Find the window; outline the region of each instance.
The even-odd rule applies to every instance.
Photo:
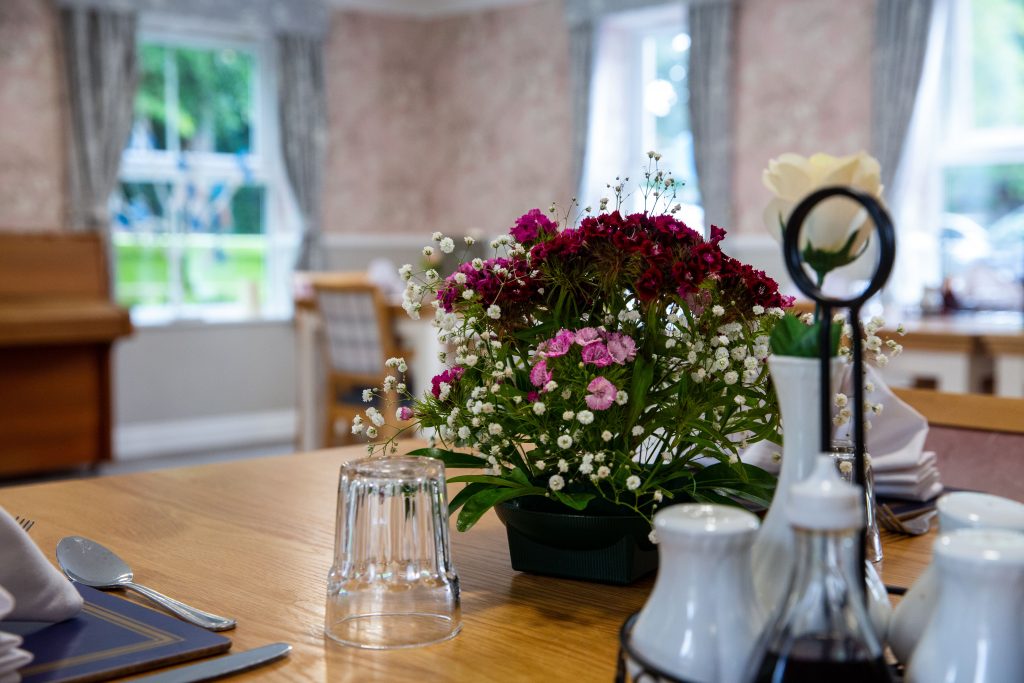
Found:
[[[697,184],[689,119],[687,73],[690,39],[686,29],[685,8],[679,3],[608,15],[598,29],[592,89],[589,133],[582,194],[586,203],[594,203],[601,197],[610,195],[606,185],[618,177],[630,177],[625,189],[631,193],[625,204],[625,211],[643,210],[643,198],[637,189],[648,149],[662,153],[661,168],[672,172],[676,180],[683,183],[676,200],[685,206],[680,215],[691,227],[700,230],[704,224]]]
[[[939,210],[937,242],[939,255],[938,282],[952,291],[964,308],[1021,310],[1024,281],[1024,3],[1019,0],[960,0],[952,4],[942,75],[944,88],[945,134],[940,136],[935,184]]]
[[[135,100],[135,121],[122,161],[119,188],[111,199],[117,301],[132,307],[133,319],[144,324],[184,319],[225,320],[287,315],[287,272],[298,242],[288,213],[275,136],[276,115],[272,98],[265,97],[273,85],[263,43],[143,32],[139,40],[139,83]]]

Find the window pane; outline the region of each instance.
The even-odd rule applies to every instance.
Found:
[[[168,247],[170,240],[169,204],[172,193],[171,185],[167,183],[122,183],[112,202],[114,219],[112,237],[115,252],[116,284],[116,297],[119,303],[129,306],[140,304],[166,304],[170,302],[170,268],[168,258]]]
[[[974,113],[974,125],[978,128],[1024,126],[1024,3],[1019,0],[974,0],[972,4],[972,70]]]
[[[265,187],[249,185],[239,186],[226,181],[212,183],[205,188],[188,185],[184,193],[185,203],[183,215],[187,228],[182,247],[181,275],[183,303],[188,304],[237,304],[254,308],[260,300],[265,271],[266,249],[264,222]]]
[[[1018,309],[1021,299],[1021,282],[1024,277],[1024,164],[988,164],[946,167],[943,179],[945,203],[941,235],[943,276],[949,279],[966,306],[982,308]]]
[[[178,88],[178,127],[182,150],[228,153],[245,153],[251,150],[251,126],[253,57],[249,54],[228,48],[213,50],[181,48],[174,51]]]
[[[139,81],[134,104],[135,118],[128,146],[132,149],[147,149],[164,150],[168,149],[165,77],[165,61],[167,49],[158,45],[144,44],[139,47]]]

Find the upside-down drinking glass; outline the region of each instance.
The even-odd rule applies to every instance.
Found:
[[[444,467],[440,460],[422,457],[375,457],[342,464],[338,496],[334,561],[328,579],[325,632],[331,638],[343,644],[372,649],[413,647],[447,640],[457,634],[461,627],[459,580],[451,560]]]

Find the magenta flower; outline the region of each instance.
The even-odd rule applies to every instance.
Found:
[[[552,339],[547,340],[540,345],[539,350],[545,357],[551,358],[563,356],[568,352],[575,340],[575,336],[573,332],[562,328]]]
[[[636,346],[634,340],[629,336],[618,332],[609,334],[607,342],[608,351],[613,360],[620,365],[634,360],[636,353]]]
[[[397,415],[398,419],[404,421],[411,420],[414,414],[412,409],[407,406],[402,406],[397,410]]]
[[[584,347],[581,353],[581,357],[583,361],[600,367],[604,367],[612,364],[614,360],[605,344],[598,342],[594,342]]]
[[[588,327],[576,331],[575,336],[575,342],[581,346],[585,346],[601,340],[601,333],[596,328]]]
[[[542,387],[552,380],[552,374],[547,368],[546,361],[542,360],[531,369],[530,376],[531,383],[535,386]]]
[[[510,234],[518,241],[522,243],[527,243],[535,241],[541,236],[555,234],[558,226],[549,219],[538,209],[533,209],[519,218],[510,230]]]
[[[450,386],[454,385],[463,375],[464,369],[459,366],[454,366],[437,375],[434,376],[431,381],[432,386],[431,391],[435,398],[440,398],[441,391],[440,386],[443,382]]]
[[[588,407],[592,410],[598,411],[608,409],[614,402],[617,392],[616,387],[608,380],[602,376],[598,376],[588,384],[587,388],[590,393],[585,397],[585,401]]]

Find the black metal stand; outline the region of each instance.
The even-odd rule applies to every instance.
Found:
[[[890,276],[895,260],[895,232],[892,220],[884,208],[874,197],[847,187],[836,186],[823,188],[809,195],[796,206],[785,228],[783,251],[787,270],[800,291],[816,303],[820,329],[819,347],[821,367],[821,451],[830,451],[832,430],[830,363],[832,314],[835,308],[847,308],[852,332],[851,342],[853,362],[852,381],[853,387],[854,483],[864,488],[865,466],[864,390],[862,335],[860,315],[862,305],[881,289]],[[811,279],[805,269],[799,245],[800,232],[807,217],[817,204],[832,197],[845,197],[860,204],[874,223],[879,241],[878,260],[875,271],[866,288],[858,295],[846,299],[829,297]],[[863,586],[865,569],[866,552],[863,532],[859,537],[859,568]]]
[[[622,625],[619,636],[619,647],[615,683],[691,683],[667,673],[652,664],[636,653],[631,644],[631,636],[633,627],[639,614],[638,612],[631,615]]]

